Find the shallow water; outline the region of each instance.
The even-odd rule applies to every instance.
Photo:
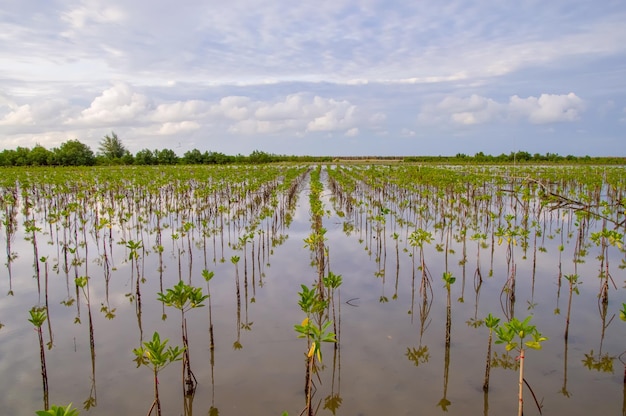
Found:
[[[379,193],[366,191],[354,193],[364,204],[353,204],[352,213],[336,201],[323,174],[326,239],[330,269],[344,279],[335,297],[339,344],[323,344],[323,361],[313,401],[321,414],[362,415],[466,414],[513,414],[517,408],[517,371],[492,366],[489,395],[482,391],[488,335],[486,327],[470,325],[491,313],[505,320],[505,309],[521,319],[532,313],[532,322],[548,339],[541,351],[526,351],[525,375],[546,415],[620,414],[625,407],[624,368],[618,357],[626,348],[626,324],[615,317],[625,300],[624,270],[617,267],[624,254],[615,247],[610,247],[610,273],[617,287],[610,286],[605,321],[599,311],[598,247],[591,246],[583,264],[572,262],[577,229],[559,210],[542,217],[547,233],[534,244],[532,235],[525,255],[521,245],[512,246],[511,260],[507,262],[507,244],[490,243],[479,250],[479,241],[459,237],[459,224],[437,229],[435,219],[425,226],[435,237],[424,249],[424,260],[430,273],[433,294],[428,296],[429,314],[420,316],[423,300],[420,290],[421,272],[414,263],[419,255],[408,241],[416,226],[399,223],[397,215],[387,214],[384,222],[374,220]],[[273,215],[260,219],[244,249],[235,245],[258,216],[256,212],[226,223],[224,231],[203,237],[198,227],[185,236],[180,230],[186,219],[175,215],[164,218],[170,227],[162,229],[163,270],[161,287],[154,218],[138,219],[138,212],[101,230],[97,242],[93,232],[55,224],[51,233],[43,211],[32,214],[42,228],[37,234],[38,258],[47,256],[49,319],[42,327],[45,342],[52,336],[53,348],[45,350],[50,402],[81,407],[90,397],[94,406],[80,414],[146,414],[153,400],[152,372],[146,367],[136,368],[132,351],[157,331],[173,345],[181,345],[180,312],[157,301],[157,293],[173,286],[180,278],[208,292],[200,271],[206,268],[216,273],[209,286],[216,349],[211,354],[208,305],[187,312],[191,366],[199,384],[192,402],[193,414],[252,415],[299,414],[304,406],[306,340],[299,339],[292,327],[306,317],[297,304],[300,284],[313,285],[317,277],[311,254],[303,242],[311,230],[306,182],[302,183],[297,203],[290,208],[282,198]],[[24,213],[17,214],[19,226],[10,248],[18,256],[11,264],[13,296],[9,296],[9,276],[5,266],[0,278],[0,407],[6,415],[31,415],[43,408],[41,371],[37,333],[27,320],[30,307],[45,305],[44,287],[38,294],[37,279],[33,278],[33,243],[24,239]],[[163,415],[184,414],[180,361],[162,370],[158,379]],[[135,269],[123,240],[144,241],[139,256],[141,306],[137,303]],[[568,341],[564,337],[570,286],[562,276],[576,272],[581,278],[580,295],[573,294]],[[450,343],[446,345],[447,291],[440,276],[448,269],[457,279],[450,289]],[[68,247],[77,250],[67,256],[85,260],[63,272],[63,233],[67,232]],[[515,302],[509,306],[501,292],[513,269],[516,277]],[[74,276],[89,276],[89,306],[83,292],[77,297]],[[539,414],[527,389],[525,390],[525,414]],[[107,292],[102,256],[106,252],[112,268]],[[420,349],[427,352],[415,366],[406,353]],[[90,348],[89,307],[92,315],[94,350]],[[397,213],[401,202],[382,200]],[[101,308],[115,309],[115,317],[108,320]],[[505,351],[502,345],[493,345],[493,351],[502,357]],[[45,263],[40,261],[40,282],[44,283]],[[594,369],[592,364],[604,357],[605,367]],[[477,290],[476,268],[481,270],[482,283]],[[236,272],[239,276],[240,301],[238,309]],[[230,259],[235,255],[242,257],[236,268]],[[290,223],[284,222],[287,211],[294,217]],[[88,216],[84,227],[88,228],[95,218]],[[75,299],[69,307],[60,302]]]

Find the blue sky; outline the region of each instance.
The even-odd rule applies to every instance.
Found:
[[[103,136],[114,130],[130,151],[170,148],[181,155],[192,148],[244,155],[256,150],[280,154],[341,155],[412,155],[497,154],[515,151],[600,156],[626,154],[626,3],[621,0],[481,1],[382,1],[192,0],[42,0],[30,1],[6,0],[0,11],[0,149],[40,144],[50,149],[69,139],[77,139],[96,149]]]

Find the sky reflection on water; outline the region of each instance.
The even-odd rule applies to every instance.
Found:
[[[80,414],[145,414],[152,400],[151,372],[146,368],[136,368],[131,351],[157,331],[173,345],[180,345],[180,313],[157,302],[157,293],[174,285],[179,279],[179,258],[182,278],[207,291],[201,272],[205,265],[216,274],[210,282],[212,317],[216,342],[212,367],[208,326],[208,306],[187,312],[192,367],[199,384],[193,403],[193,413],[206,414],[214,407],[223,415],[299,413],[304,404],[305,341],[297,338],[292,326],[305,318],[297,303],[301,283],[309,286],[316,281],[316,272],[303,241],[310,232],[307,190],[304,182],[288,228],[284,222],[284,211],[261,220],[244,252],[234,246],[254,217],[244,218],[215,238],[208,236],[206,259],[202,236],[195,230],[191,246],[186,246],[185,238],[171,239],[183,220],[178,218],[163,231],[163,287],[159,285],[154,223],[150,222],[139,234],[150,253],[142,253],[141,314],[137,313],[131,263],[127,261],[129,249],[118,243],[135,231],[112,227],[112,269],[107,301],[102,267],[94,261],[100,252],[91,233],[87,235],[85,264],[88,274],[95,343],[95,383],[91,369],[87,307],[83,295],[71,307],[59,303],[75,297],[73,269],[68,276],[52,269],[59,253],[54,236],[39,233],[39,256],[48,256],[50,316],[54,347],[46,351],[51,403],[80,405],[95,393],[98,405]],[[448,399],[447,414],[511,414],[517,407],[517,372],[496,367],[491,370],[491,388],[486,403],[482,390],[488,332],[485,327],[469,325],[491,313],[504,319],[502,289],[512,266],[506,259],[506,244],[494,246],[492,277],[489,240],[476,259],[479,242],[465,239],[466,263],[462,261],[463,243],[450,239],[447,256],[435,246],[445,241],[441,229],[429,227],[435,241],[425,247],[424,257],[432,278],[432,305],[422,324],[420,314],[423,299],[419,293],[420,271],[413,267],[414,253],[406,238],[416,227],[401,225],[394,216],[387,214],[383,231],[377,233],[370,200],[356,207],[352,217],[325,191],[324,205],[329,214],[324,217],[330,270],[343,277],[336,304],[339,316],[339,348],[324,344],[324,361],[314,400],[320,402],[320,414],[332,414],[328,407],[338,406],[337,415],[442,414],[441,397]],[[626,325],[616,317],[603,334],[598,307],[598,247],[593,247],[577,270],[582,279],[579,295],[573,295],[568,343],[563,338],[569,292],[565,279],[558,288],[559,266],[562,274],[574,273],[572,255],[575,238],[565,235],[560,267],[558,261],[560,237],[541,239],[546,252],[537,251],[533,291],[532,281],[533,238],[525,259],[520,245],[513,247],[516,278],[515,316],[533,315],[533,322],[548,339],[542,351],[527,352],[526,377],[544,407],[544,414],[617,414],[623,407],[622,363],[616,358],[625,348]],[[11,244],[18,257],[12,264],[14,296],[8,296],[8,275],[1,278],[0,321],[0,406],[12,415],[31,415],[42,406],[38,339],[27,319],[30,307],[42,304],[33,275],[31,243],[24,240],[22,214],[18,215],[20,227]],[[174,363],[159,376],[163,414],[182,414],[180,363]],[[610,289],[607,323],[625,300],[623,270],[610,266],[617,288]],[[458,279],[451,287],[451,341],[446,364],[446,291],[440,276],[447,269]],[[239,266],[241,302],[237,311],[235,268],[230,260],[233,255],[243,256]],[[557,212],[547,217],[552,223],[547,230],[568,226]],[[609,372],[584,367],[587,356],[590,365],[605,357]],[[417,366],[408,356],[421,348],[425,352]],[[479,265],[483,279],[477,296],[475,270]],[[525,396],[527,414],[537,413],[529,395]],[[106,319],[101,307],[115,308],[114,319]],[[494,346],[494,353],[504,354],[503,346]],[[46,231],[45,219],[41,213],[37,216]],[[49,336],[46,322],[43,328],[46,340]],[[225,246],[222,263],[221,237]],[[619,258],[612,250],[613,264]],[[282,236],[281,244],[271,244]]]

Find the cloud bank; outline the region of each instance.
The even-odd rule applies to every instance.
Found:
[[[452,0],[437,2],[371,1],[357,4],[348,0],[318,3],[275,1],[263,4],[250,0],[236,0],[226,3],[185,0],[178,3],[111,0],[53,0],[44,3],[8,2],[0,13],[0,148],[39,144],[52,147],[75,137],[93,146],[113,129],[133,152],[143,147],[169,147],[172,142],[180,144],[180,152],[194,148],[227,152],[276,151],[287,149],[295,153],[444,154],[511,151],[510,144],[497,139],[504,131],[522,139],[532,152],[625,153],[622,110],[626,105],[626,5],[620,2],[566,1],[509,3],[504,5]]]
[[[450,122],[462,125],[474,125],[498,121],[502,122],[509,121],[523,120],[533,124],[542,124],[566,122],[573,122],[578,120],[585,109],[584,101],[574,93],[567,94],[541,94],[538,98],[533,96],[522,98],[516,95],[510,97],[509,102],[498,102],[493,99],[474,94],[466,98],[452,96],[446,97],[437,103],[424,105],[418,117],[419,121],[423,123],[446,123]]]

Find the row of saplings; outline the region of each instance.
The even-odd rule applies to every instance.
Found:
[[[133,350],[138,367],[142,365],[152,368],[154,384],[154,399],[149,410],[148,415],[156,411],[157,416],[161,416],[161,406],[158,387],[158,373],[164,368],[175,361],[183,361],[183,383],[186,395],[193,395],[197,383],[190,366],[189,359],[189,349],[185,313],[191,309],[204,306],[203,302],[208,298],[210,294],[204,295],[201,288],[197,288],[186,284],[181,280],[172,288],[163,293],[158,294],[159,300],[168,306],[172,306],[180,310],[182,319],[181,323],[183,346],[168,346],[168,339],[162,340],[158,332],[154,332],[152,340],[144,342],[142,346]],[[547,340],[537,329],[534,325],[530,325],[531,315],[522,321],[514,318],[500,326],[500,319],[489,314],[485,319],[485,326],[490,329],[487,363],[490,363],[492,336],[495,331],[496,337],[495,344],[504,344],[507,351],[516,351],[519,355],[519,388],[518,397],[519,401],[518,416],[522,416],[523,402],[524,368],[525,352],[527,348],[534,349],[541,349],[541,343]],[[36,411],[37,416],[76,416],[80,413],[70,403],[67,407],[53,405],[48,409]],[[32,310],[29,321],[40,330],[45,320],[45,312]],[[620,312],[621,321],[626,321],[626,302]],[[213,273],[204,270],[203,275],[208,284],[209,280],[213,277]],[[488,390],[489,373],[487,368],[484,387]],[[447,272],[443,279],[448,283],[451,277]],[[296,331],[302,333],[302,325],[297,325]],[[319,348],[319,343],[313,342],[314,350]],[[330,339],[334,339],[334,334],[326,334]]]

